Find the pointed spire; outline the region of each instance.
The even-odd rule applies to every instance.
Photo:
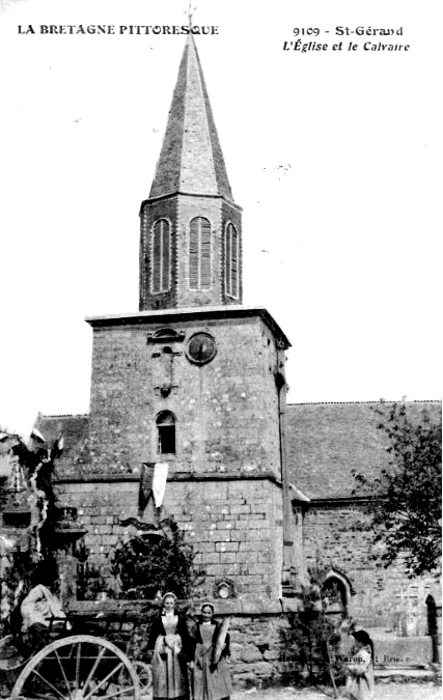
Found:
[[[193,37],[189,35],[183,53],[168,119],[167,126],[160,155],[150,193],[151,198],[177,193],[220,196],[233,201],[232,194],[200,62]]]

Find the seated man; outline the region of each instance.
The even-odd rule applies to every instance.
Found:
[[[41,582],[32,588],[22,603],[21,608],[21,613],[23,621],[22,630],[29,646],[34,650],[43,646],[48,642],[48,633],[52,618],[65,618],[66,616],[57,597],[43,584]],[[65,628],[64,622],[62,627]]]

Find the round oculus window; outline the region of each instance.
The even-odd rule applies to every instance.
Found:
[[[190,338],[187,348],[187,355],[189,360],[197,364],[204,364],[211,361],[214,357],[216,353],[216,344],[214,338],[207,333],[197,333]]]

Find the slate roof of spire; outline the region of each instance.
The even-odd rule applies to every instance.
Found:
[[[222,196],[233,202],[232,194],[200,62],[193,37],[189,35],[184,49],[173,97],[162,147],[150,193],[151,198],[179,192],[190,194]]]

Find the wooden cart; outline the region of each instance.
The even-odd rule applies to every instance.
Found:
[[[150,665],[130,658],[133,635],[138,623],[123,614],[89,618],[71,615],[62,619],[53,619],[48,630],[48,644],[26,659],[21,651],[23,645],[21,641],[10,636],[0,640],[0,668],[2,675],[8,679],[11,700],[110,700],[114,698],[124,700],[148,700],[151,695],[152,678]]]

